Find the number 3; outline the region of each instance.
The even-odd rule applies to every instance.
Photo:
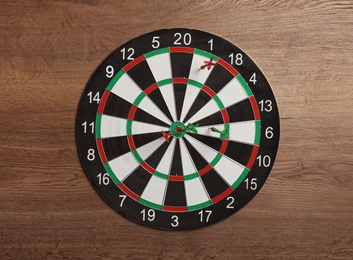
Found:
[[[178,220],[178,216],[174,215],[170,218],[174,221],[171,223],[172,228],[173,227],[177,227],[179,224]]]

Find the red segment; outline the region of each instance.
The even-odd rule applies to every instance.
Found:
[[[121,183],[117,186],[122,190],[126,193],[126,194],[132,198],[137,201],[139,198],[139,196],[133,192],[122,183]]]
[[[155,83],[149,87],[146,89],[145,89],[144,93],[147,95],[151,92],[157,88],[158,88],[158,85]]]
[[[206,86],[204,85],[202,88],[202,90],[206,92],[207,94],[213,98],[216,94],[215,93],[215,92]]]
[[[229,188],[219,195],[212,199],[212,203],[214,204],[218,202],[230,194],[233,190],[230,186]]]
[[[187,78],[173,78],[173,83],[182,83],[187,84],[188,81]]]
[[[207,166],[200,170],[199,173],[200,176],[206,173],[213,168],[212,167],[211,165],[207,165]]]
[[[130,150],[136,150],[135,144],[134,143],[133,138],[130,134],[127,138],[128,138],[128,142],[130,147]]]
[[[136,106],[132,106],[129,113],[128,118],[128,120],[133,120],[135,113],[137,109],[137,107]]]
[[[97,111],[99,114],[103,114],[103,111],[107,100],[110,93],[110,91],[106,90],[105,91],[101,100]]]
[[[170,47],[170,53],[175,52],[181,52],[190,53],[194,53],[194,49],[193,48],[185,47]]]
[[[247,169],[251,169],[251,168],[253,165],[256,158],[257,153],[259,148],[258,146],[253,146],[253,149],[249,160],[247,165],[246,166]]]
[[[124,71],[126,72],[136,65],[137,64],[144,60],[146,58],[143,55],[135,59],[129,63],[124,67],[123,68]]]
[[[251,96],[249,99],[251,103],[254,114],[255,120],[259,120],[260,118],[259,112],[256,101],[254,97],[255,96]]]
[[[184,177],[182,176],[169,175],[168,178],[168,180],[173,181],[183,181],[184,179]]]
[[[225,154],[224,153],[228,145],[228,139],[227,139],[223,141],[222,144],[222,145],[219,151],[221,154]]]
[[[154,169],[148,164],[146,162],[142,162],[141,166],[147,171],[152,174],[154,173]]]
[[[232,66],[223,60],[222,59],[218,59],[218,63],[226,69],[233,75],[236,76],[238,73]]]
[[[107,162],[107,160],[104,150],[102,142],[102,139],[97,139],[96,141],[97,143],[99,155],[100,155],[102,162],[103,163]]]
[[[187,207],[185,206],[163,206],[163,211],[179,212],[185,212],[187,211]]]
[[[229,124],[229,117],[227,112],[225,108],[221,110],[221,115],[222,113],[223,120],[225,124]]]

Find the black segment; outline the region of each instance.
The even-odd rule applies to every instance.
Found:
[[[230,187],[228,185],[215,171],[216,170],[211,169],[211,170],[201,176],[201,178],[206,189],[211,199],[219,195]]]
[[[189,119],[205,105],[210,101],[211,97],[205,92],[201,90],[195,100],[190,109],[185,117],[184,122],[188,122]],[[193,123],[195,122],[190,122]]]
[[[186,199],[184,182],[182,181],[169,181],[168,183],[167,190],[165,196],[165,198],[164,205],[171,206],[186,206]]]
[[[131,104],[125,100],[118,96],[113,93],[110,93],[110,94],[104,108],[104,114],[109,115],[116,117],[124,118],[128,118],[128,117],[132,104]]]
[[[127,177],[123,182],[123,184],[127,187],[133,192],[139,196],[141,195],[149,181],[152,175],[148,172],[141,166],[139,166],[136,170]]]
[[[251,145],[239,143],[237,142],[229,141],[228,144],[227,148],[224,154],[230,158],[231,158],[244,166],[246,166],[250,158],[252,152],[253,146]]]
[[[126,136],[123,136],[119,137],[115,137],[104,139],[102,139],[103,146],[107,160],[109,161],[127,153],[131,151]]]
[[[155,83],[155,80],[146,60],[144,60],[139,63],[133,67],[127,72],[128,74],[136,83],[141,89],[143,91],[150,86]]]
[[[170,171],[170,175],[180,176],[184,174],[183,173],[181,161],[180,144],[179,140],[180,139],[176,138],[176,142],[175,146],[174,153],[172,160],[171,170]]]
[[[186,84],[174,83],[174,92],[176,107],[177,120],[179,121],[180,119],[181,114],[184,101],[185,97],[186,88],[187,88]]]
[[[150,157],[145,160],[147,164],[149,164],[152,168],[156,169],[162,158],[167,149],[170,144],[170,142],[164,142]]]
[[[104,114],[125,119],[127,119],[129,115],[131,108],[132,110],[133,105],[128,102],[120,97],[112,93],[109,96],[104,108]],[[157,125],[166,126],[170,126],[146,112],[137,107],[133,120],[152,124]]]
[[[227,70],[222,66],[218,64],[213,68],[213,69],[206,81],[205,84],[207,86],[212,89],[215,93],[218,93],[230,80],[234,78],[234,76]]]
[[[243,121],[254,120],[254,115],[251,104],[248,98],[234,105],[227,108],[227,110],[229,117],[230,122],[238,122]]]
[[[183,139],[189,152],[189,154],[191,157],[194,163],[194,164],[198,171],[209,165],[207,161],[205,161],[205,160],[191,144],[184,138],[185,139]]]
[[[157,125],[170,127],[169,126],[169,125],[153,116],[141,109],[140,109],[137,107],[135,114],[133,118],[133,121],[137,121],[142,122],[149,123],[153,125]]]
[[[136,148],[138,148],[155,140],[159,138],[162,138],[162,134],[157,132],[158,133],[153,133],[143,134],[133,135],[134,145],[135,143]]]
[[[194,54],[186,53],[170,53],[170,56],[172,68],[172,76],[175,78],[188,78],[192,61],[193,55]]]
[[[199,134],[187,133],[197,140],[204,144],[205,144],[210,147],[217,151],[219,151],[221,147],[223,142],[220,138],[216,138],[208,136],[200,135]]]
[[[171,121],[172,123],[173,121],[173,119],[168,108],[164,99],[159,89],[160,88],[157,88],[148,95],[148,96],[157,106]]]
[[[213,126],[219,124],[223,124],[224,122],[222,115],[223,114],[219,111],[215,113],[196,122],[192,122],[198,124],[200,125],[198,126]]]

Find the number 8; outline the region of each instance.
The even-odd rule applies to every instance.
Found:
[[[95,150],[91,148],[89,149],[88,150],[87,158],[89,161],[93,161],[95,158]]]

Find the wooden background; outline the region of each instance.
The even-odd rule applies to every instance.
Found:
[[[290,1],[278,0],[256,1],[175,1],[171,0],[141,1],[78,1],[14,1],[0,0],[0,255],[0,259],[27,258],[141,258],[280,259],[353,259],[353,73],[353,1]],[[139,35],[156,29],[183,27],[205,30],[226,38],[242,48],[259,65],[271,84],[279,105],[281,121],[281,138],[278,156],[270,177],[255,199],[233,216],[212,226],[194,231],[180,232],[166,232],[143,227],[128,220],[109,207],[91,186],[80,164],[75,143],[75,118],[80,96],[90,76],[103,59],[120,45]]]

